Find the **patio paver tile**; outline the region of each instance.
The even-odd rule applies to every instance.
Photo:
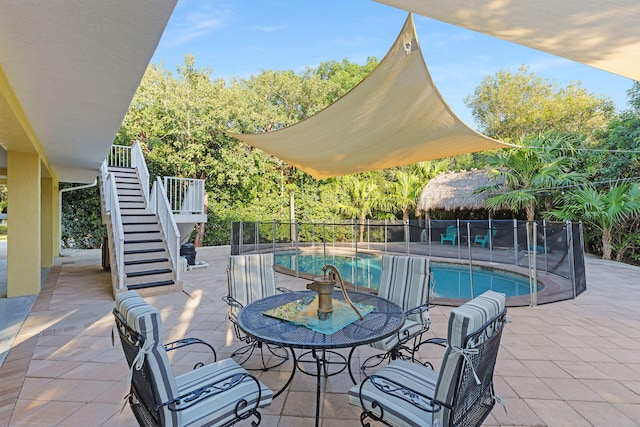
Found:
[[[637,421],[628,417],[613,405],[608,403],[600,402],[569,401],[568,403],[580,414],[591,422],[595,426],[618,427],[637,427],[638,425]]]

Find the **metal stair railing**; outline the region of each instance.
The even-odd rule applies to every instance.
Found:
[[[173,269],[176,275],[176,278],[179,282],[181,273],[179,265],[180,234],[168,200],[166,195],[166,191],[159,176],[154,183],[151,192],[149,205],[152,212],[158,215],[165,237],[166,243],[170,254],[170,258],[173,265]]]

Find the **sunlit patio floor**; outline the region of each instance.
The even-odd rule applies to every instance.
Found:
[[[506,410],[498,403],[484,425],[517,426],[639,426],[640,420],[640,268],[589,258],[587,262],[588,291],[576,299],[535,307],[509,308],[511,322],[506,327],[496,368],[495,389],[504,401]],[[2,330],[16,329],[17,335],[0,368],[0,425],[23,426],[136,426],[131,410],[123,405],[127,387],[127,367],[119,342],[112,346],[113,304],[109,273],[101,269],[100,250],[72,251],[58,260],[24,322],[20,325],[1,324]],[[189,336],[201,338],[215,346],[219,358],[227,357],[239,346],[226,319],[226,307],[221,298],[227,291],[226,271],[229,247],[211,247],[197,249],[197,259],[210,265],[206,268],[194,269],[183,274],[184,292],[146,298],[162,312],[166,341]],[[291,386],[268,407],[262,410],[264,426],[310,426],[314,424],[315,377],[297,373]],[[323,381],[322,426],[359,426],[359,410],[347,403],[346,391],[352,385],[348,375],[345,371]],[[291,367],[288,361],[278,370],[252,372],[275,391],[283,384]],[[184,372],[208,354],[178,350],[172,361],[176,372]],[[431,336],[446,336],[448,307],[435,307],[430,311],[432,320]],[[277,285],[302,290],[307,281],[278,274]],[[422,357],[438,362],[442,354],[438,348],[422,349]],[[360,358],[372,353],[367,346],[358,350]],[[12,310],[10,298],[0,307]]]

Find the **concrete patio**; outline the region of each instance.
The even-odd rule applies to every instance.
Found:
[[[505,329],[496,370],[496,392],[504,401],[507,412],[498,403],[484,425],[491,426],[640,426],[640,280],[640,269],[622,264],[589,258],[587,262],[588,291],[576,299],[535,307],[509,308],[511,322]],[[70,252],[59,258],[25,319],[10,314],[25,308],[22,299],[5,299],[0,302],[2,337],[13,342],[0,367],[0,426],[130,426],[136,423],[129,407],[122,409],[127,389],[127,367],[119,341],[112,345],[113,305],[109,273],[100,268],[100,250]],[[210,247],[197,249],[197,259],[209,263],[207,268],[194,269],[183,274],[184,292],[146,298],[162,312],[166,341],[188,336],[204,339],[216,348],[218,359],[227,357],[239,345],[226,318],[226,305],[220,298],[226,294],[226,265],[230,247]],[[298,372],[291,387],[262,412],[264,426],[312,426],[314,422],[315,378]],[[323,382],[322,426],[359,426],[359,410],[347,403],[346,392],[352,383],[346,371]],[[253,373],[275,391],[283,384],[291,367],[289,362],[277,370]],[[207,361],[207,353],[181,351],[172,360],[177,373],[189,369],[197,361]],[[435,307],[431,309],[432,336],[445,336],[449,307]],[[307,281],[278,274],[277,285],[301,290]],[[422,357],[438,362],[442,352],[432,348],[423,350]],[[367,346],[358,350],[360,357],[372,353]]]

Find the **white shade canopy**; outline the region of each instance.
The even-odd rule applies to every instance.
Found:
[[[299,123],[277,131],[254,134],[229,134],[247,143],[279,158],[319,179],[380,169],[477,151],[508,147],[508,145],[479,134],[460,120],[443,99],[429,75],[417,38],[412,16],[410,14],[400,34],[385,57],[363,81],[339,100],[313,116]]]
[[[640,56],[640,33],[638,26],[640,19],[640,0],[538,0],[532,1],[482,0],[376,0],[375,1],[461,27],[509,41],[640,81],[640,68],[637,61]]]

